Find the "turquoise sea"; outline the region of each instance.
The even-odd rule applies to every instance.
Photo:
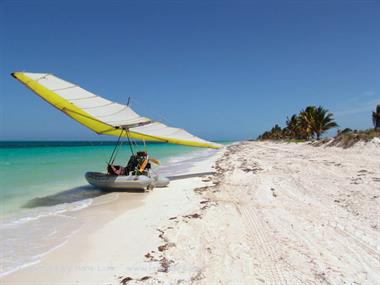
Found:
[[[0,276],[7,274],[25,266],[38,262],[42,255],[63,243],[77,228],[74,222],[66,217],[65,213],[81,210],[91,205],[93,198],[99,196],[101,191],[87,184],[83,174],[88,171],[105,171],[106,165],[114,148],[114,142],[24,142],[8,142],[0,142],[0,223]],[[134,151],[146,149],[151,157],[155,157],[161,161],[161,166],[154,170],[166,175],[185,173],[197,160],[206,158],[215,153],[216,150],[189,147],[177,145],[152,143],[146,146],[139,144],[134,146]],[[116,164],[126,165],[131,153],[128,145],[123,145],[117,155]],[[226,145],[230,142],[221,142]]]
[[[7,214],[21,209],[29,201],[37,196],[42,196],[52,194],[79,186],[87,184],[83,174],[88,171],[104,171],[110,156],[114,148],[114,143],[107,142],[15,142],[0,142],[0,174],[1,186],[0,197],[2,202],[1,209],[1,214]],[[151,144],[147,146],[150,156],[158,158],[163,165],[167,165],[171,158],[197,152],[202,152],[202,149],[176,145],[166,144]],[[117,155],[116,164],[126,165],[130,155],[130,149],[128,145],[123,145]],[[144,145],[136,145],[133,150],[144,150]]]

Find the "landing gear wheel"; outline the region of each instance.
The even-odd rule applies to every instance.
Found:
[[[154,184],[150,184],[147,186],[147,190],[149,190],[149,191],[154,189],[155,185],[154,187]]]

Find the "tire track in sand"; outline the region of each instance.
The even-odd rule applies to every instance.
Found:
[[[244,222],[247,228],[250,235],[250,238],[254,244],[254,247],[261,266],[264,279],[266,284],[289,284],[282,270],[278,268],[278,264],[279,258],[276,258],[275,249],[270,244],[270,242],[264,237],[269,236],[265,231],[264,225],[260,221],[257,216],[254,210],[250,207],[246,206],[240,207],[235,204],[242,216]],[[297,283],[292,282],[293,285]]]

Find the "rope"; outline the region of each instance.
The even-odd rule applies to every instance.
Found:
[[[116,159],[118,153],[122,146],[123,142],[124,141],[120,140],[120,143],[115,153],[114,157],[112,161],[112,165],[113,164],[115,159]],[[124,130],[124,128],[122,131],[123,134]]]
[[[114,148],[110,158],[108,164],[112,164],[114,161],[114,157],[113,159],[116,149],[117,149],[122,135],[124,131],[124,129],[122,129],[118,138],[118,140],[115,146],[115,148]]]
[[[126,132],[128,140],[129,146],[130,146],[131,154],[134,155],[133,149],[130,137],[129,136],[129,130],[126,131]]]

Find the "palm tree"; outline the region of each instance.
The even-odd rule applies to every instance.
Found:
[[[314,132],[313,129],[316,106],[309,106],[308,107],[300,112],[299,117],[299,121],[300,135],[302,139],[307,139],[307,140],[314,136]]]
[[[299,118],[298,116],[294,114],[290,119],[287,116],[286,125],[286,130],[287,132],[289,137],[294,139],[295,138],[299,138],[300,133],[299,126]]]
[[[376,131],[379,127],[380,129],[380,103],[376,108],[376,112],[374,112],[372,113],[372,117],[374,128]]]
[[[321,106],[317,107],[313,106],[308,106],[297,115],[292,115],[291,119],[287,118],[286,122],[286,126],[283,130],[277,123],[270,131],[265,132],[258,138],[263,140],[268,139],[273,139],[275,140],[287,138],[291,138],[307,140],[311,138],[315,137],[319,140],[321,135],[326,131],[330,129],[338,126],[333,118],[333,114],[326,109]],[[375,117],[377,123],[375,127],[380,127],[380,104],[377,107],[377,113],[373,112],[374,123],[375,125]]]
[[[333,114],[331,113],[326,109],[325,109],[321,106],[317,107],[319,108],[314,107],[312,110],[312,116],[313,118],[311,128],[313,132],[316,136],[318,141],[320,138],[321,134],[330,129],[338,126],[336,122],[334,121]]]
[[[279,140],[277,139],[282,139],[283,135],[283,131],[281,127],[277,124],[270,130],[272,131],[270,131],[272,138],[272,139]]]

